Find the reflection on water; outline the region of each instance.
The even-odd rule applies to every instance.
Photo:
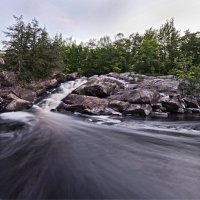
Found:
[[[0,117],[0,199],[94,199],[195,199],[200,199],[200,126],[198,120],[194,121],[157,120],[125,118],[119,117],[114,118],[99,116],[92,117],[76,115],[77,116],[68,116],[36,109],[29,112],[21,112],[1,114]],[[112,126],[102,125],[109,121]],[[102,123],[100,126],[94,123]]]

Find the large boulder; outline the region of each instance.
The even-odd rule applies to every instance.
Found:
[[[12,93],[7,96],[7,101],[11,101],[6,105],[5,110],[6,111],[18,111],[23,109],[27,109],[31,107],[32,105],[32,103],[28,101],[21,99],[14,94]]]
[[[0,86],[6,87],[10,87],[14,85],[16,83],[17,77],[17,76],[14,72],[10,71],[2,71],[4,72],[0,72]]]
[[[47,90],[55,88],[59,85],[59,83],[56,78],[51,79],[42,81],[32,81],[28,86],[28,87],[25,86],[24,88],[31,90],[35,92],[36,92],[37,97],[38,96],[44,94]]]
[[[111,108],[116,111],[121,113],[125,111],[129,106],[130,104],[127,102],[115,100],[112,100],[110,101],[108,106],[110,107],[108,108]]]
[[[71,94],[64,98],[63,100],[64,104],[62,104],[56,109],[59,111],[67,110],[68,111],[78,112],[92,114],[104,114],[105,110],[108,106],[109,102],[107,99],[101,99],[97,97],[86,96],[84,95]]]
[[[37,96],[37,92],[33,91],[34,90],[27,89],[23,87],[23,88],[19,86],[15,87],[12,89],[12,91],[13,93],[20,98],[28,101],[32,101],[31,102],[35,100]]]
[[[184,97],[183,100],[187,108],[199,108],[199,106],[198,102],[196,98],[187,96],[188,97]]]
[[[134,104],[153,104],[157,102],[159,100],[160,96],[158,92],[154,90],[151,90],[139,88],[137,89],[126,89],[122,91],[115,95],[110,96],[109,99],[123,101],[128,102]]]
[[[166,109],[167,112],[174,113],[184,113],[184,111],[186,107],[183,101],[178,98],[171,98],[168,96],[163,97],[161,98],[161,102],[162,106]]]
[[[158,91],[158,92],[167,93],[180,93],[180,82],[176,80],[172,79],[159,79],[155,78],[157,79],[146,79],[141,83],[139,87],[149,89],[154,89]]]
[[[134,115],[147,116],[151,113],[152,109],[152,107],[148,104],[131,104],[124,112],[124,114]]]
[[[122,89],[125,87],[124,82],[121,81],[111,77],[106,76],[102,76],[98,77],[99,76],[94,76],[90,78],[89,78],[87,82],[75,90],[74,93],[76,94],[89,96],[93,96],[103,98],[115,93],[121,89]]]

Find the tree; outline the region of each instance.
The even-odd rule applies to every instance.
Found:
[[[7,41],[3,41],[6,48],[6,52],[5,59],[9,69],[10,68],[16,72],[23,78],[29,79],[38,78],[42,78],[48,76],[57,68],[61,67],[63,58],[62,59],[63,46],[62,37],[55,37],[53,41],[49,36],[45,28],[40,28],[37,20],[33,19],[31,23],[25,24],[22,16],[18,17],[14,16],[16,23],[13,25],[8,27],[4,34],[10,39]]]
[[[161,27],[159,30],[158,35],[159,51],[159,55],[160,61],[162,64],[162,73],[167,74],[170,70],[176,66],[176,59],[179,55],[180,51],[179,52],[180,46],[180,35],[178,29],[177,31],[174,25],[174,19],[172,19],[168,21],[163,25]]]

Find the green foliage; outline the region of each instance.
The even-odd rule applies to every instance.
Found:
[[[10,39],[3,42],[6,48],[5,61],[8,69],[12,70],[19,74],[20,78],[30,80],[28,79],[43,78],[49,76],[56,69],[63,65],[63,57],[62,59],[63,54],[64,44],[61,36],[57,36],[52,40],[49,36],[45,28],[40,28],[37,20],[33,19],[31,23],[25,24],[22,16],[18,17],[14,16],[16,23],[13,25],[8,27],[6,32],[4,32],[6,36]]]
[[[31,23],[25,24],[21,17],[15,17],[16,23],[12,26],[8,27],[8,31],[4,33],[10,39],[4,43],[7,48],[5,58],[7,65],[6,67],[19,73],[22,78],[42,78],[48,76],[54,71],[62,70],[65,73],[77,72],[82,75],[87,76],[105,74],[112,71],[117,72],[124,72],[133,71],[137,73],[156,75],[168,74],[173,73],[185,83],[186,92],[191,93],[197,91],[199,86],[200,78],[199,66],[200,62],[200,32],[191,33],[188,29],[183,36],[180,36],[180,31],[175,28],[174,19],[169,20],[158,29],[151,28],[146,30],[144,34],[134,33],[126,38],[122,33],[118,33],[113,40],[108,36],[104,36],[98,40],[92,39],[85,43],[75,44],[77,42],[68,37],[64,42],[61,35],[57,36],[53,39],[50,38],[46,30],[39,27],[38,21],[34,19]]]

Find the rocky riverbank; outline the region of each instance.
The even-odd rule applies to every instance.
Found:
[[[88,77],[87,82],[76,89],[70,94],[63,99],[61,104],[57,107],[57,111],[62,112],[77,112],[96,115],[133,115],[166,117],[171,113],[185,114],[200,113],[200,108],[198,99],[194,97],[184,95],[180,82],[170,75],[166,76],[159,76],[155,77],[135,74],[133,73],[124,73],[120,74],[116,73],[110,73],[106,75]],[[73,80],[79,77],[76,73],[67,75],[61,74],[57,74],[48,80],[32,81],[27,84],[20,84],[17,80],[16,75],[12,72],[0,72],[0,111],[2,112],[13,111],[30,108],[32,105],[33,101],[50,89],[55,88],[62,82]]]

